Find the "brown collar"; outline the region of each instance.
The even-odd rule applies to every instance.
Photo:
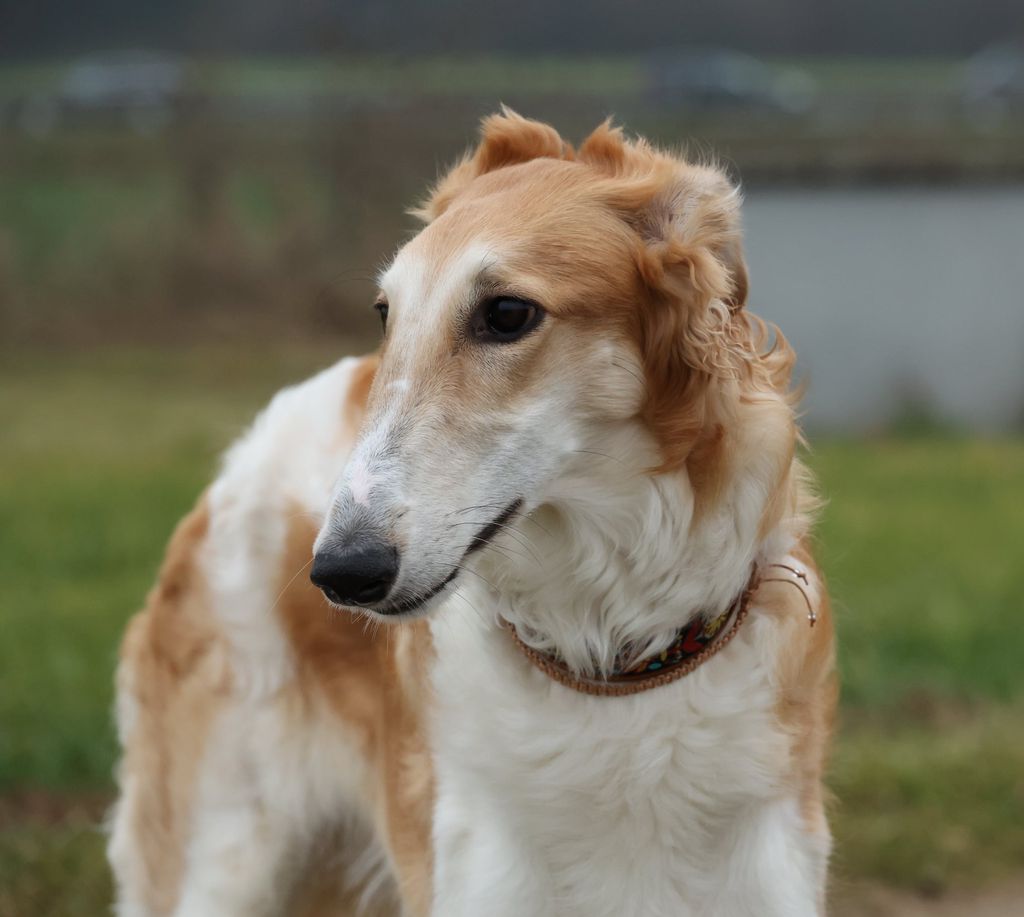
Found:
[[[502,618],[502,623],[511,635],[515,644],[535,667],[560,684],[586,694],[597,696],[620,696],[636,694],[671,683],[687,675],[726,646],[734,636],[747,614],[751,598],[761,580],[756,564],[743,590],[723,613],[711,619],[699,617],[678,632],[671,645],[663,652],[626,667],[618,667],[606,678],[586,678],[573,673],[560,658],[539,651],[525,644],[513,625]]]

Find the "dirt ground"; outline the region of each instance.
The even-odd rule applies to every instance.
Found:
[[[836,893],[829,912],[832,917],[1024,917],[1024,878],[1006,885],[972,892],[955,892],[936,897],[926,897],[910,892],[898,891],[884,887],[862,886],[852,887]]]

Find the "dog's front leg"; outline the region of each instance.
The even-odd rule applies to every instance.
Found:
[[[822,917],[825,910],[825,887],[831,840],[823,818],[810,825],[796,799],[786,799],[756,806],[737,821],[731,857],[724,866],[713,905],[701,911],[701,917]]]
[[[175,915],[181,917],[272,917],[283,914],[292,885],[295,839],[286,824],[277,824],[255,805],[203,811],[191,841],[188,862]]]
[[[435,811],[434,835],[435,855],[433,916],[438,917],[516,917],[554,917],[559,912],[554,908],[548,889],[547,873],[511,835],[501,823],[501,818],[483,806],[471,806],[465,801],[443,793]]]
[[[117,892],[116,912],[124,917],[262,917],[282,914],[304,844],[303,834],[260,784],[260,760],[245,740],[258,731],[252,710],[210,687],[200,674],[188,682],[170,682],[158,698],[138,692],[140,665],[137,653],[127,656],[119,671],[118,716],[125,753],[119,772],[122,791],[112,821],[109,851]],[[134,640],[146,623],[141,617],[134,626]]]

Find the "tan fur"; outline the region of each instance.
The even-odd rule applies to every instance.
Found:
[[[424,622],[412,624],[390,635],[353,617],[332,612],[306,577],[294,574],[305,569],[317,529],[296,508],[281,561],[281,596],[276,607],[298,661],[298,676],[287,692],[296,719],[312,714],[317,696],[327,700],[345,733],[357,737],[375,780],[366,789],[378,835],[384,843],[409,914],[426,914],[429,909],[431,865],[429,812],[432,800],[432,774],[422,731],[425,671],[430,652],[430,634]],[[119,691],[129,694],[138,708],[138,720],[128,736],[120,773],[134,784],[132,841],[138,845],[146,868],[147,905],[153,914],[170,914],[178,898],[197,773],[212,717],[231,689],[224,648],[210,611],[197,558],[209,521],[203,500],[172,536],[160,577],[144,611],[132,620],[123,643]],[[358,893],[324,877],[320,882],[304,882],[303,901],[294,903],[298,914],[353,914]],[[320,859],[323,865],[337,871],[338,853],[326,848]],[[369,384],[353,389],[353,398],[365,399]],[[363,405],[351,402],[345,409],[355,411]]]
[[[548,281],[535,295],[554,314],[582,321],[596,317],[619,326],[639,352],[646,372],[647,399],[642,413],[663,447],[662,472],[683,465],[705,427],[716,424],[708,399],[712,381],[742,378],[752,386],[778,390],[788,385],[788,371],[778,372],[777,364],[792,363],[792,354],[781,334],[770,348],[763,350],[769,337],[764,322],[741,311],[747,297],[746,269],[740,249],[739,196],[718,169],[686,163],[642,140],[630,141],[607,122],[591,134],[576,152],[549,127],[508,112],[484,120],[480,146],[441,180],[428,201],[416,213],[425,220],[445,222],[441,231],[429,234],[428,261],[440,267],[448,254],[473,235],[484,235],[497,219],[513,246],[522,238],[523,276],[532,273]]]
[[[361,427],[365,418],[367,400],[379,367],[379,358],[375,355],[364,357],[355,369],[349,394],[344,405],[344,425],[341,429],[349,439],[353,431],[358,431]]]
[[[792,441],[760,527],[762,538],[788,517],[805,530],[817,505],[808,473],[795,456],[798,436],[791,409],[798,396],[789,392],[796,355],[780,331],[746,310],[748,283],[740,240],[739,196],[715,168],[688,164],[604,123],[575,150],[550,128],[506,111],[483,121],[480,145],[448,174],[417,213],[437,231],[423,234],[428,261],[442,266],[448,254],[501,221],[502,238],[523,253],[511,272],[544,307],[581,333],[595,319],[616,328],[634,346],[644,370],[646,398],[640,412],[662,448],[661,472],[684,467],[696,497],[696,522],[715,502],[730,474],[750,458],[737,451],[746,408],[760,405],[762,421],[786,433]],[[807,830],[817,834],[826,831],[822,785],[837,693],[834,669],[834,634],[827,594],[822,586],[815,627],[810,627],[804,600],[792,586],[766,582],[755,600],[786,621],[787,649],[781,657],[779,715],[793,735],[793,773]],[[561,360],[574,360],[574,342],[563,338],[552,348]],[[517,389],[530,386],[532,363],[545,360],[541,354],[514,376]],[[808,571],[820,578],[805,538],[797,555]]]
[[[808,615],[808,607],[797,587],[789,582],[763,582],[756,595],[759,613],[769,614],[785,623],[781,636],[785,649],[780,653],[778,710],[780,719],[792,736],[792,779],[797,789],[801,813],[808,831],[819,834],[826,831],[824,777],[838,694],[838,684],[835,672],[834,627],[830,604],[822,576],[805,541],[792,553],[802,568],[821,584],[817,600],[810,596],[816,620],[812,627]],[[786,574],[769,568],[762,576],[791,580]]]
[[[131,807],[134,843],[138,845],[144,865],[149,906],[155,914],[170,913],[177,899],[199,762],[212,719],[231,687],[224,649],[210,616],[203,578],[195,564],[210,523],[205,497],[180,524],[172,537],[156,584],[143,611],[132,620],[122,645],[118,692],[139,713],[127,739],[121,774],[136,781],[133,795],[121,802]]]
[[[306,567],[317,529],[297,510],[293,515],[281,571],[283,589],[276,607],[299,663],[297,691],[303,698],[322,693],[348,732],[357,736],[376,782],[366,788],[366,798],[372,801],[375,822],[392,860],[404,899],[413,914],[427,913],[431,889],[430,810],[432,799],[432,776],[423,729],[425,670],[430,651],[430,631],[422,620],[391,631],[374,626],[351,615],[332,611],[307,577],[293,575]],[[351,397],[366,397],[367,386]]]
[[[455,339],[443,339],[428,357],[444,368],[444,389],[454,431],[464,402],[476,396],[514,406],[517,395],[545,382],[545,365],[585,359],[573,338],[594,321],[629,344],[643,370],[644,396],[639,411],[662,451],[660,471],[685,469],[696,496],[699,515],[715,504],[732,469],[750,457],[737,452],[745,409],[787,392],[795,356],[783,336],[746,311],[747,281],[739,242],[738,197],[718,170],[691,165],[604,124],[575,151],[551,128],[507,113],[485,120],[480,146],[446,175],[417,213],[431,225],[412,243],[437,272],[467,241],[500,228],[512,254],[497,282],[538,301],[561,323],[548,342],[525,352],[507,380],[481,379]],[[275,608],[298,664],[292,692],[298,716],[322,697],[345,731],[357,739],[371,776],[365,790],[369,812],[391,860],[408,913],[429,914],[432,865],[430,840],[433,781],[426,740],[430,637],[423,621],[384,631],[366,627],[359,618],[332,613],[302,571],[309,559],[317,527],[294,506],[279,573],[281,593]],[[168,913],[176,899],[196,770],[211,718],[231,686],[220,636],[213,621],[196,561],[209,520],[202,501],[173,536],[157,587],[124,638],[120,692],[132,696],[140,711],[121,767],[146,787],[134,801],[134,835],[146,862],[153,914]],[[792,772],[808,832],[824,831],[822,779],[836,696],[831,615],[823,589],[816,627],[809,627],[803,600],[793,587],[776,583],[762,585],[755,603],[786,622],[787,648],[780,660],[778,714],[793,736]],[[791,438],[793,446],[762,522],[762,536],[787,517],[804,518],[814,501],[795,453],[797,433],[787,402],[776,397],[761,419]],[[371,393],[396,380],[399,370],[389,365],[385,340],[383,365],[371,356],[357,369],[343,412],[346,437],[362,425]],[[308,913],[328,912],[333,892],[320,890]],[[805,542],[799,559],[815,570]]]

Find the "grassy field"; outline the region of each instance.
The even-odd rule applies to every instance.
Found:
[[[66,355],[0,352],[0,814],[0,917],[103,914],[109,894],[97,821],[110,794],[114,744],[110,722],[111,676],[119,633],[150,585],[167,533],[215,469],[218,454],[272,391],[349,349],[340,341],[318,347],[236,348],[172,353],[140,349]],[[831,779],[839,875],[851,880],[870,879],[928,891],[984,885],[1024,871],[1024,628],[1020,627],[1024,569],[1014,558],[1024,540],[1024,442],[917,438],[820,443],[810,458],[829,500],[820,531],[823,555],[838,605],[844,706]]]

